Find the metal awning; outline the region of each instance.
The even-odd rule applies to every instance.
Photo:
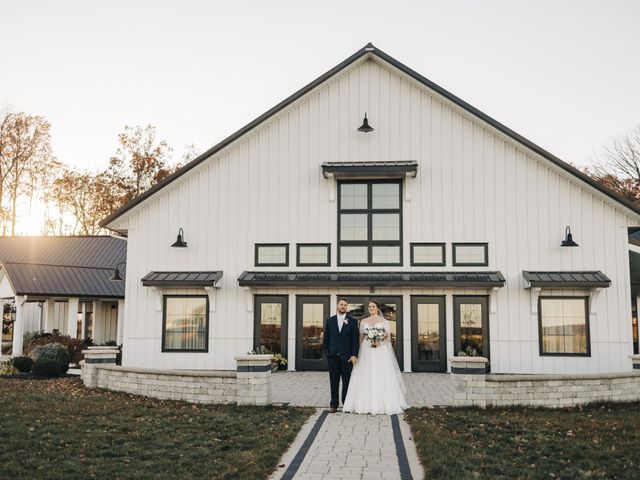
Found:
[[[525,282],[525,288],[539,287],[542,288],[606,288],[611,285],[611,281],[605,274],[600,271],[523,271],[523,275]]]
[[[162,271],[160,272],[152,271],[142,278],[142,282],[143,286],[174,287],[214,287],[216,283],[223,277],[223,271]]]
[[[406,161],[382,161],[360,162],[326,162],[322,164],[322,171],[325,178],[335,177],[336,178],[402,178],[408,175],[415,177],[417,173],[418,162],[414,160],[408,160]]]
[[[239,286],[262,287],[275,287],[279,286],[298,287],[342,287],[347,286],[362,287],[501,287],[505,285],[505,280],[501,272],[381,272],[274,272],[270,271],[254,272],[244,271],[238,279]]]

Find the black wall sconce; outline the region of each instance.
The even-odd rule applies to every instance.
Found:
[[[120,261],[116,266],[112,275],[109,280],[112,281],[124,281],[124,278],[121,276],[119,268],[121,264],[126,266],[126,262],[124,261]]]
[[[567,225],[565,232],[565,240],[561,242],[561,247],[575,247],[580,246],[573,240],[569,225],[568,227]]]
[[[366,112],[365,113],[363,124],[356,130],[364,133],[368,133],[374,130],[374,128],[373,128],[369,125]]]
[[[180,228],[178,233],[176,242],[171,245],[171,247],[174,247],[183,248],[187,247],[187,243],[184,239],[184,235],[183,230],[184,229]]]

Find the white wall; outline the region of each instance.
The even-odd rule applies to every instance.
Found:
[[[252,347],[253,315],[246,309],[252,293],[238,287],[237,278],[242,271],[253,269],[255,242],[289,242],[291,265],[295,265],[295,242],[331,242],[333,267],[322,267],[336,270],[337,203],[330,201],[330,181],[322,177],[320,164],[327,161],[418,160],[418,177],[403,182],[409,193],[403,204],[404,267],[339,268],[343,270],[409,270],[409,242],[447,242],[447,266],[428,270],[470,270],[451,266],[451,242],[489,242],[489,266],[473,270],[500,270],[508,283],[497,295],[497,311],[490,321],[493,372],[573,373],[628,370],[631,350],[631,310],[626,226],[638,224],[638,216],[432,92],[392,70],[371,60],[357,65],[318,88],[117,220],[113,226],[128,230],[128,248],[124,361],[126,365],[163,368],[233,369],[233,356]],[[591,317],[591,358],[541,358],[538,353],[537,319],[531,315],[530,292],[523,288],[522,270],[591,270],[603,270],[613,281],[596,299],[597,315]],[[157,292],[141,286],[140,279],[151,270],[224,270],[215,310],[211,317],[209,354],[161,354],[161,317]],[[570,225],[579,248],[560,248],[566,226]],[[375,131],[367,135],[356,131],[366,110]],[[188,249],[170,248],[180,227],[184,228]],[[409,311],[405,311],[405,324],[409,323]]]

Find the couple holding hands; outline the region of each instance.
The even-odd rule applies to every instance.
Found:
[[[368,304],[369,317],[365,318],[358,324],[357,320],[347,314],[348,302],[345,298],[338,298],[337,307],[337,314],[327,319],[324,326],[323,353],[328,362],[331,391],[330,412],[336,412],[339,404],[339,384],[342,380],[342,411],[363,414],[398,414],[408,407],[404,397],[406,391],[399,367],[391,343],[390,323],[383,316],[380,303],[376,300],[371,300]]]

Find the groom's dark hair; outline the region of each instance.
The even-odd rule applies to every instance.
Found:
[[[340,303],[342,301],[346,302],[347,304],[349,303],[347,299],[343,297],[338,297],[336,304]]]

